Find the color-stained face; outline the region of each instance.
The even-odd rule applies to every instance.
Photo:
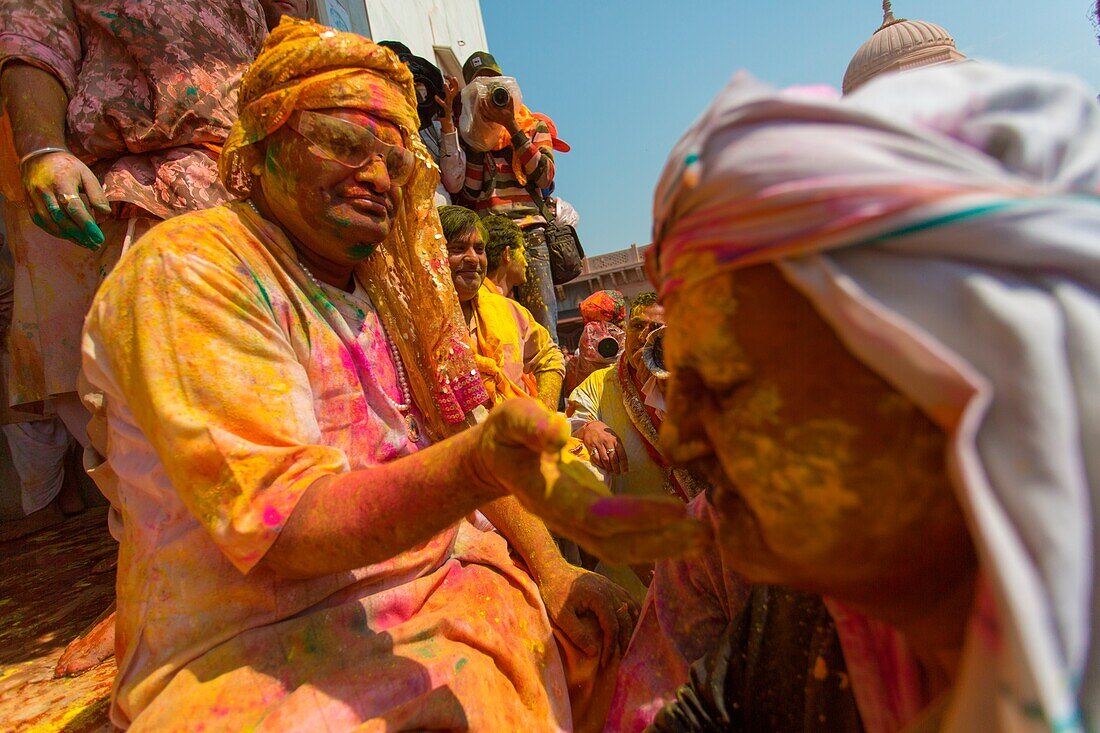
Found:
[[[453,238],[447,242],[448,262],[452,275],[453,282],[460,302],[467,302],[476,296],[485,278],[487,263],[484,242],[480,233],[476,228]]]
[[[632,309],[626,325],[625,348],[625,357],[632,368],[640,374],[646,372],[642,359],[642,352],[647,338],[651,332],[665,323],[665,311],[663,306],[658,304]]]
[[[383,150],[353,167],[339,161],[333,153],[305,137],[290,125],[284,125],[267,139],[265,161],[259,177],[264,196],[282,224],[304,245],[325,259],[343,264],[353,264],[363,259],[388,235],[400,193],[387,168],[387,156]],[[323,117],[335,118],[336,124],[369,131],[381,144],[403,150],[401,135],[395,126],[360,110],[335,109],[316,111]],[[340,127],[340,133],[350,128]]]
[[[948,481],[944,461],[946,435],[911,402],[851,355],[806,300],[770,264],[716,276],[699,287],[682,290],[668,299],[665,357],[672,374],[667,391],[668,414],[660,433],[670,459],[695,469],[712,484],[710,498],[722,518],[721,539],[731,561],[752,581],[789,585],[824,594],[937,573],[947,574],[972,551],[964,522]]]
[[[524,247],[520,247],[510,248],[506,250],[509,261],[507,272],[509,282],[516,284],[525,284],[527,281],[527,268],[528,264]]]

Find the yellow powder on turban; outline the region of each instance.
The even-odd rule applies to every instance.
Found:
[[[411,73],[392,51],[356,34],[336,31],[313,22],[285,18],[268,37],[259,55],[242,80],[239,96],[239,118],[229,134],[218,167],[227,190],[247,198],[261,169],[264,139],[284,124],[295,110],[347,108],[361,110],[398,127],[404,145],[419,161],[409,181],[394,195],[395,213],[388,237],[358,266],[361,278],[406,366],[412,395],[425,418],[429,434],[438,439],[463,426],[467,412],[488,399],[476,369],[446,259],[444,242],[432,197],[439,180],[439,171],[419,137],[415,94]]]

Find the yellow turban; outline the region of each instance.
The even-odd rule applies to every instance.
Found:
[[[425,419],[430,436],[437,439],[455,431],[466,420],[466,413],[487,399],[468,342],[468,334],[447,265],[444,241],[432,198],[440,172],[421,141],[412,74],[393,52],[357,34],[340,32],[312,22],[285,18],[266,40],[261,52],[242,80],[239,95],[239,118],[229,134],[218,166],[226,189],[241,197],[248,196],[256,179],[252,171],[262,163],[262,146],[256,145],[284,124],[296,109],[357,108],[398,127],[405,145],[420,161],[410,179],[395,196],[395,214],[388,237],[359,267],[360,276],[405,364],[413,396]]]
[[[255,145],[281,127],[295,110],[346,108],[363,110],[398,127],[408,148],[423,160],[431,161],[417,133],[419,125],[411,74],[392,52],[357,34],[340,32],[312,22],[286,18],[267,38],[258,56],[242,79],[239,92],[239,118],[229,133],[220,162],[221,177],[227,189],[238,196],[247,197],[253,184],[252,170],[261,163],[261,150]]]

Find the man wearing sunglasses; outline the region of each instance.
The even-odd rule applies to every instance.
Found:
[[[219,160],[222,181],[240,201],[169,219],[153,228],[107,278],[94,301],[84,335],[84,375],[103,394],[110,465],[116,469],[125,528],[118,570],[118,675],[112,700],[112,722],[131,731],[225,730],[566,730],[587,713],[578,729],[600,730],[605,707],[574,705],[598,680],[572,677],[552,637],[547,606],[533,578],[512,559],[503,536],[474,528],[466,519],[475,509],[511,496],[558,530],[619,561],[635,562],[700,546],[704,540],[678,503],[607,497],[586,469],[561,457],[568,426],[532,400],[520,397],[495,408],[483,423],[469,427],[469,412],[486,400],[449,273],[432,194],[439,178],[419,137],[412,77],[393,54],[366,39],[309,22],[281,23],[241,82],[239,115]]]

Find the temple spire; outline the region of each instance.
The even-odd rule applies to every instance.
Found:
[[[892,5],[891,0],[883,0],[882,6],[883,8],[883,27],[896,21],[892,11]]]

